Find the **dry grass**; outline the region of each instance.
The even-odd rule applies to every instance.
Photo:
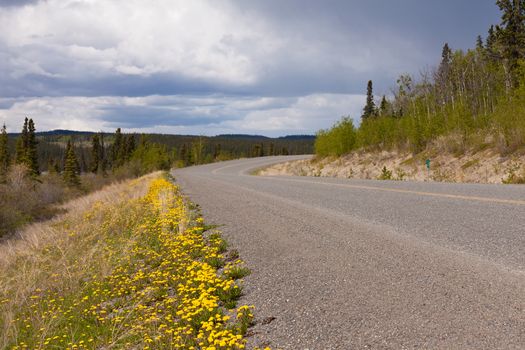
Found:
[[[108,263],[99,259],[103,247],[97,243],[96,226],[102,222],[103,217],[95,217],[85,220],[84,213],[94,206],[100,206],[120,204],[126,207],[128,200],[141,197],[146,193],[148,184],[159,173],[155,173],[133,180],[111,185],[90,194],[70,201],[63,205],[67,212],[51,220],[27,226],[14,237],[0,244],[0,274],[2,281],[0,285],[0,296],[7,296],[5,300],[0,299],[0,348],[5,348],[10,337],[19,330],[10,327],[20,307],[26,307],[32,294],[36,289],[49,290],[58,290],[66,288],[73,283],[82,283],[78,279],[85,275],[84,267],[95,267],[101,271],[109,268]],[[126,221],[126,217],[114,217],[115,228],[126,227],[122,223]]]
[[[157,172],[142,178],[113,185],[84,197],[73,200],[66,204],[68,212],[50,221],[29,226],[16,238],[9,239],[0,248],[0,347],[14,350],[29,349],[212,349],[220,350],[244,349],[246,341],[243,337],[253,320],[252,308],[245,305],[235,308],[243,290],[239,280],[250,272],[241,260],[226,261],[228,246],[218,232],[209,232],[198,210],[184,198],[178,187]]]
[[[88,173],[80,175],[81,187],[68,187],[59,174],[51,173],[45,174],[33,179],[29,174],[27,167],[20,165],[12,165],[5,176],[0,176],[0,240],[8,238],[26,225],[32,222],[47,220],[63,211],[60,204],[101,189],[111,184],[123,181],[130,178],[134,178],[138,176],[121,169],[117,172],[105,175]]]

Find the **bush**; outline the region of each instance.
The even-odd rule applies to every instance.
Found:
[[[392,175],[392,171],[388,170],[385,165],[382,169],[382,171],[378,178],[380,180],[391,180],[393,179]]]
[[[24,165],[12,165],[5,177],[5,183],[0,184],[0,237],[4,237],[15,232],[20,227],[33,221],[46,220],[63,211],[58,205],[64,202],[89,192],[97,190],[110,183],[115,181],[116,177],[90,174],[82,175],[82,188],[73,188],[66,186],[59,174],[48,174],[42,175],[36,179],[30,175],[28,168]]]
[[[340,156],[353,150],[356,145],[356,132],[352,120],[348,117],[344,117],[339,121],[329,130],[322,130],[318,132],[314,146],[316,154],[320,156]]]

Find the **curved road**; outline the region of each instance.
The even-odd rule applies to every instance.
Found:
[[[376,181],[297,177],[262,177],[248,175],[255,168],[270,164],[304,157],[273,157],[239,160],[177,170],[173,173],[185,193],[200,206],[207,221],[223,225],[221,229],[253,271],[246,279],[244,302],[256,305],[257,322],[249,344],[284,349],[525,349],[525,186],[514,186]]]

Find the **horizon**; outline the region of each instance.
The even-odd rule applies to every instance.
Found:
[[[253,137],[275,139],[281,138],[296,137],[315,138],[316,134],[289,134],[281,136],[267,136],[259,134],[222,134],[210,135],[188,134],[175,134],[171,133],[151,132],[144,133],[134,132],[128,132],[122,131],[123,134],[132,134],[161,135],[174,136],[197,137],[211,137],[209,138],[218,137]],[[84,130],[62,129],[53,129],[49,130],[36,130],[35,134],[37,135],[45,133],[55,133],[59,134],[64,133],[89,134],[114,134],[114,131],[92,131]],[[20,135],[22,133],[20,132],[11,131],[6,134],[10,136]]]

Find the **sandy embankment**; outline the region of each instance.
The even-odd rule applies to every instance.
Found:
[[[411,152],[365,152],[357,151],[339,158],[330,157],[321,159],[301,160],[278,164],[259,171],[259,175],[273,176],[280,175],[314,176],[365,179],[376,179],[381,178],[384,166],[391,174],[391,179],[398,180],[455,182],[484,183],[501,183],[514,173],[516,177],[525,177],[525,154],[517,152],[511,155],[503,156],[493,150],[489,149],[478,152],[468,152],[459,156],[450,153],[424,152],[414,156]],[[430,158],[430,171],[426,166],[425,160]]]

